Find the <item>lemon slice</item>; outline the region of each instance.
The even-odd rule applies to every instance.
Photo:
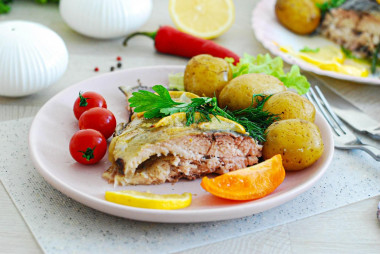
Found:
[[[222,130],[233,131],[244,134],[247,134],[245,128],[241,125],[233,121],[228,119],[221,116],[216,116],[210,115],[210,121],[197,123],[197,127],[204,130]],[[153,127],[176,126],[185,126],[187,119],[185,112],[179,112],[163,118],[153,125]],[[201,113],[195,113],[194,118],[194,122],[196,123],[201,120]]]
[[[342,64],[345,59],[345,57],[342,51],[339,47],[333,46],[328,46],[324,47],[321,47],[319,51],[317,52],[299,52],[298,55],[299,57],[308,62],[319,66],[322,65],[329,65],[337,63],[338,63]]]
[[[180,91],[169,91],[169,94],[172,99],[177,102],[184,102],[188,103],[191,102],[191,99],[196,98],[200,97],[199,96],[195,94],[190,92]]]
[[[198,0],[194,1],[188,0],[169,0],[169,11],[172,19],[176,27],[183,32],[202,38],[209,39],[215,38],[221,35],[229,29],[233,23],[235,18],[235,10],[233,0]]]
[[[219,130],[234,131],[243,134],[248,134],[243,126],[234,121],[230,120],[221,116],[214,117],[216,116],[209,116],[211,117],[211,121],[207,122],[202,122],[198,124],[198,128],[205,130]]]
[[[362,60],[358,59],[348,59],[348,58],[344,61],[344,65],[342,66],[348,66],[349,70],[344,70],[344,73],[355,76],[361,77],[365,77],[369,76],[370,72],[370,68],[371,68],[370,64]]]
[[[353,76],[362,77],[367,77],[369,74],[369,70],[363,66],[358,66],[346,64],[338,66],[338,70],[337,71],[341,73]]]
[[[119,204],[129,206],[142,208],[157,209],[162,209],[166,210],[179,209],[187,207],[191,204],[192,197],[191,193],[186,192],[182,194],[155,194],[147,192],[143,192],[130,190],[125,190],[123,191],[118,191],[114,192],[110,191],[106,191],[105,195],[105,199],[108,201]]]
[[[175,113],[171,115],[162,118],[156,123],[155,123],[153,127],[159,128],[157,127],[174,126],[179,126],[179,125],[183,126],[186,122],[187,118],[186,117],[186,113],[184,112],[178,112],[180,113]],[[199,114],[195,114],[195,122],[199,120]]]
[[[303,60],[319,67],[320,69],[344,74],[352,76],[363,77],[367,77],[369,74],[369,66],[361,62],[350,59],[346,59],[341,49],[335,46],[329,46],[321,47],[318,52],[297,52],[292,49],[292,47],[286,46],[280,46],[279,49],[284,52],[299,58],[303,59]]]

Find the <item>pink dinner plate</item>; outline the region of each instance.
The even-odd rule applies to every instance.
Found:
[[[80,91],[94,91],[103,95],[107,102],[109,110],[113,111],[118,123],[126,121],[126,101],[124,95],[119,91],[118,86],[134,86],[140,83],[146,86],[152,86],[157,84],[168,85],[168,75],[184,71],[184,66],[155,66],[151,67],[137,68],[114,72],[98,76],[73,85],[62,91],[48,101],[40,110],[36,116],[30,129],[29,142],[31,157],[37,169],[47,182],[67,196],[91,208],[113,215],[130,219],[155,222],[176,223],[186,223],[225,220],[247,216],[273,208],[293,199],[313,186],[327,169],[332,159],[334,149],[331,131],[327,123],[321,115],[317,112],[316,123],[321,131],[325,148],[322,157],[314,164],[308,168],[299,172],[288,172],[284,181],[274,192],[267,196],[257,200],[241,202],[225,200],[215,197],[203,190],[200,184],[200,179],[192,181],[180,181],[174,184],[168,183],[158,185],[122,186],[114,186],[103,179],[101,175],[111,164],[107,159],[107,155],[97,164],[89,166],[78,164],[71,157],[69,151],[69,142],[72,136],[78,129],[78,123],[72,111],[73,104]],[[106,191],[116,191],[125,189],[136,190],[162,194],[190,192],[194,195],[191,205],[185,209],[175,210],[162,210],[138,208],[120,205],[106,201],[104,197]]]

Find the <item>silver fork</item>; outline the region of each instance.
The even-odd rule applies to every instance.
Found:
[[[357,136],[350,130],[346,126],[335,114],[331,108],[329,104],[320,90],[318,86],[314,86],[315,90],[311,87],[309,91],[306,96],[318,109],[323,115],[331,127],[334,135],[334,144],[336,148],[343,149],[360,149],[366,152],[376,160],[380,162],[380,149],[366,144],[363,144]]]

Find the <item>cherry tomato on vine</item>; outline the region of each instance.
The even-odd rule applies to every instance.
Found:
[[[106,140],[102,134],[98,131],[91,129],[84,130],[80,130],[74,134],[70,141],[69,148],[71,156],[78,162],[84,164],[94,164],[101,160],[104,156],[106,152],[107,148],[107,144]]]
[[[95,92],[88,91],[88,92],[83,93],[79,92],[79,96],[78,97],[74,103],[73,108],[74,114],[77,119],[79,119],[83,112],[84,112],[92,108],[98,107],[103,108],[107,108],[107,105],[105,100],[102,95],[99,94]]]
[[[102,108],[93,108],[83,113],[79,119],[79,127],[81,130],[84,129],[94,129],[102,133],[107,140],[114,132],[116,127],[116,120],[113,114],[110,110]]]

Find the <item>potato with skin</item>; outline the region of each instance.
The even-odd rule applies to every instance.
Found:
[[[200,96],[214,97],[214,96],[218,97],[221,91],[224,87],[232,78],[232,71],[228,63],[224,59],[205,54],[201,54],[191,58],[186,67],[184,75],[184,86],[186,91],[194,93]]]
[[[264,104],[263,110],[277,115],[281,120],[290,119],[302,119],[307,121],[314,122],[315,118],[315,113],[316,111],[314,105],[307,99],[294,92],[290,91],[284,91],[272,95]]]
[[[247,108],[251,105],[256,106],[257,104],[256,100],[252,101],[252,95],[257,94],[270,95],[276,93],[287,90],[286,88],[280,80],[275,77],[270,75],[264,74],[250,73],[252,74],[245,74],[237,77],[231,80],[223,89],[220,94],[219,99],[219,103],[222,108],[226,106],[231,110],[235,110]]]
[[[285,169],[291,171],[296,171],[304,169],[311,165],[319,159],[323,153],[324,147],[320,131],[318,127],[313,123],[299,119],[288,119],[286,120],[281,120],[270,125],[267,129],[267,134],[266,141],[263,145],[263,158],[266,160],[277,154],[281,154],[283,159],[283,164]]]
[[[275,13],[280,23],[285,27],[295,33],[303,35],[309,34],[313,32],[320,24],[321,14],[320,10],[312,0],[277,0],[275,7]]]

